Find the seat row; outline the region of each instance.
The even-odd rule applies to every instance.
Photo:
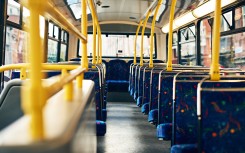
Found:
[[[245,121],[243,117],[245,114],[245,100],[244,96],[245,90],[245,81],[244,72],[233,69],[225,69],[221,70],[222,77],[220,81],[209,81],[209,71],[207,68],[199,67],[194,67],[174,65],[173,71],[167,72],[165,63],[161,64],[155,64],[154,68],[150,68],[146,65],[141,66],[132,64],[130,68],[129,91],[136,101],[138,106],[141,107],[142,113],[147,114],[149,122],[157,126],[157,137],[162,140],[171,140],[171,152],[244,152],[245,148],[243,145],[245,133],[244,132]]]

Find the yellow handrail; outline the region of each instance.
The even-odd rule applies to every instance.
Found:
[[[82,11],[81,20],[81,30],[83,35],[85,36],[85,37],[87,41],[87,17],[86,4],[87,4],[86,0],[81,0],[81,7]],[[88,67],[87,49],[87,42],[82,40],[81,39],[82,43],[82,48],[81,53],[82,51],[81,65],[82,67],[87,69]],[[82,86],[82,81],[84,78],[84,74],[81,74],[81,76],[78,76],[77,79],[77,85],[80,89]]]
[[[97,49],[96,59],[97,57],[96,62],[98,65],[99,63],[99,58],[100,54],[99,56],[100,52],[100,48],[99,45],[100,47],[99,34],[99,27],[97,24],[97,47],[96,45]]]
[[[137,39],[140,28],[142,24],[143,20],[140,20],[136,33],[135,38],[134,51],[134,64],[138,63],[136,61],[137,49],[136,51],[137,45]]]
[[[102,64],[102,39],[101,30],[99,27],[99,43],[100,41],[99,46],[100,55],[99,58],[100,56],[99,60],[99,64]]]
[[[150,56],[149,67],[152,68],[153,66],[153,52],[154,38],[153,40],[154,36],[154,32],[156,17],[158,13],[160,7],[162,3],[162,0],[159,0],[155,10],[153,19],[152,24],[151,30],[150,45]]]
[[[97,64],[101,64],[102,62],[102,45],[101,30],[99,24],[98,18],[95,10],[94,4],[92,0],[88,0],[88,2],[91,12],[93,20],[93,24],[94,28],[96,23],[97,27],[97,34],[98,34],[97,39],[97,43],[98,41],[97,45],[98,45],[97,48],[98,46],[97,51],[98,51],[97,54]],[[96,30],[94,29],[93,28],[93,33],[96,33]],[[94,41],[96,41],[95,35],[94,37]],[[96,46],[94,46],[94,51],[95,51]],[[95,52],[92,54],[94,54],[93,58],[95,55],[96,53]]]
[[[73,70],[79,67],[79,65],[58,65],[43,63],[42,66],[42,70],[60,70],[64,69],[69,70]],[[30,63],[22,63],[18,64],[14,64],[6,65],[0,67],[0,72],[6,71],[9,70],[13,70],[17,69],[21,70],[23,68],[28,69],[30,67]]]
[[[214,20],[213,37],[214,35],[212,42],[213,46],[212,53],[212,62],[210,70],[210,76],[212,81],[216,81],[220,80],[219,60],[220,44],[220,29],[221,11],[221,0],[216,0],[215,11]]]
[[[46,19],[50,19],[51,20],[57,24],[60,25],[62,29],[66,30],[74,34],[80,39],[86,41],[87,41],[86,37],[80,33],[76,27],[71,23],[70,23],[64,15],[56,8],[50,3],[52,2],[47,2],[47,3],[40,5],[39,9],[40,15],[44,16]],[[20,0],[20,3],[27,8],[31,7],[28,4],[28,0]]]
[[[93,17],[93,53],[92,57],[93,55],[92,63],[93,65],[96,64],[96,58],[95,60],[96,56],[96,37],[97,25],[95,20]]]
[[[147,22],[151,13],[151,11],[150,9],[147,13],[147,15],[144,21],[144,22],[141,35],[141,53],[140,62],[140,66],[143,66],[143,57],[144,43],[144,35]]]
[[[50,98],[51,97],[61,90],[64,85],[69,85],[71,83],[72,85],[72,81],[78,76],[85,73],[83,72],[86,72],[86,69],[81,67],[80,67],[76,69],[71,71],[70,74],[63,73],[63,75],[59,80],[59,81],[54,83],[51,85],[47,87],[45,87],[45,89],[47,93],[47,98]],[[71,88],[71,92],[73,90],[72,86],[67,88]],[[69,94],[68,96],[70,96]]]
[[[173,25],[174,16],[176,3],[177,0],[172,0],[170,14],[169,23],[169,27],[168,42],[168,56],[167,67],[167,71],[172,71],[172,45]]]
[[[30,18],[30,26],[29,31],[30,37],[29,41],[30,41],[29,45],[30,57],[30,81],[27,85],[22,87],[22,96],[21,96],[24,108],[25,113],[26,113],[30,114],[31,118],[30,122],[31,130],[31,134],[34,140],[39,140],[44,138],[43,116],[42,109],[44,104],[46,100],[45,90],[43,90],[42,81],[42,76],[41,71],[42,69],[41,64],[42,60],[40,57],[41,53],[42,55],[41,38],[39,32],[40,27],[39,20],[39,16],[41,11],[40,9],[48,2],[47,0],[37,1],[33,1],[29,0]],[[38,93],[39,94],[34,94],[34,93]]]

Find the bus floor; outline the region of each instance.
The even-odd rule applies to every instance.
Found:
[[[107,105],[108,116],[107,119],[107,132],[105,136],[101,137],[97,137],[97,153],[161,153],[170,153],[170,141],[159,141],[156,136],[156,130],[155,126],[150,124],[147,120],[147,116],[142,114],[140,108],[136,106],[135,102],[108,102]]]

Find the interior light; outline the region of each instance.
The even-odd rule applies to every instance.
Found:
[[[194,16],[198,18],[202,17],[214,11],[215,7],[215,1],[211,0],[212,1],[209,1],[201,5],[192,11]]]
[[[163,34],[164,33],[168,33],[169,31],[169,24],[165,25],[162,29]],[[174,21],[173,26],[173,30],[177,29],[178,27],[175,23]]]
[[[173,29],[177,29],[176,28],[184,25],[195,20],[196,18],[200,18],[206,15],[212,13],[210,12],[214,12],[215,8],[215,0],[209,0],[209,1],[199,6],[195,9],[194,10],[189,12],[174,20],[174,25]],[[227,6],[237,1],[238,0],[222,0],[221,2],[221,6],[222,8]],[[168,24],[164,26],[163,26],[162,30],[164,33],[168,33],[169,31]]]
[[[193,21],[196,19],[193,15],[192,12],[189,12],[181,16],[174,20],[175,25],[177,26],[181,26]]]
[[[193,15],[198,18],[202,17],[212,12],[214,12],[215,8],[215,0],[211,0],[201,5],[200,6],[193,10]],[[221,6],[222,8],[237,1],[238,0],[222,0],[221,2]]]

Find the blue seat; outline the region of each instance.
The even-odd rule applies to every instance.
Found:
[[[150,111],[148,115],[148,122],[150,122],[150,123],[155,125],[156,123],[157,125],[158,113],[158,109],[154,109]]]
[[[200,108],[199,137],[199,152],[222,152],[231,153],[235,152],[240,153],[245,151],[245,144],[244,146],[245,138],[245,117],[244,119],[245,111],[244,107],[245,105],[245,91],[243,90],[245,86],[245,81],[232,81],[230,80],[227,82],[221,80],[217,82],[204,82],[201,86],[206,89],[200,91],[201,98],[198,104],[202,106]],[[218,91],[216,89],[218,88],[222,88]]]
[[[106,123],[104,121],[96,120],[96,132],[97,136],[104,136],[106,132]]]
[[[141,106],[142,105],[143,105],[147,103],[149,103],[150,97],[150,93],[149,95],[150,91],[150,86],[151,74],[151,70],[153,69],[146,69],[144,74],[145,76],[143,82],[143,98]]]
[[[139,68],[138,81],[137,79],[138,83],[138,88],[137,86],[138,90],[136,91],[138,91],[137,100],[136,98],[137,106],[141,107],[140,106],[142,105],[143,95],[143,82],[144,72],[147,67],[146,66],[142,66]]]
[[[159,92],[158,98],[159,108],[158,106],[159,115],[158,122],[159,128],[156,129],[158,130],[160,130],[156,133],[160,135],[157,135],[158,139],[171,140],[172,135],[163,135],[162,136],[161,131],[168,131],[169,125],[172,124],[172,100],[173,82],[173,78],[176,73],[167,73],[167,72],[161,74]],[[171,132],[169,132],[166,134],[171,134]],[[167,127],[167,129],[161,129],[164,128]],[[163,136],[165,137],[162,137]]]
[[[159,72],[160,74],[161,70],[152,70],[153,72],[151,74],[151,81],[150,96],[149,107],[149,111],[154,110],[152,109],[157,109],[158,107],[158,94],[159,78]]]
[[[123,60],[115,59],[117,60],[110,60],[107,67],[106,79],[108,91],[113,92],[119,92],[117,91],[123,92],[127,92],[129,83],[129,70],[126,62]]]
[[[171,140],[172,134],[172,123],[162,123],[164,124],[159,124],[157,127],[157,138],[160,140]]]
[[[203,77],[199,76],[201,75],[195,76],[195,74],[191,72],[189,74],[185,74],[185,77],[180,75],[176,77],[175,86],[173,90],[175,97],[173,97],[175,102],[173,104],[173,113],[174,117],[172,122],[173,126],[172,137],[172,153],[177,152],[185,152],[192,149],[197,152],[197,140],[198,142],[197,135],[198,131],[197,128],[198,124],[197,123],[197,86],[200,81],[205,77],[207,77],[207,75],[203,75]],[[190,75],[191,76],[186,76],[186,75]]]
[[[149,103],[144,103],[146,104],[142,105],[141,110],[142,113],[146,115],[149,113]]]

